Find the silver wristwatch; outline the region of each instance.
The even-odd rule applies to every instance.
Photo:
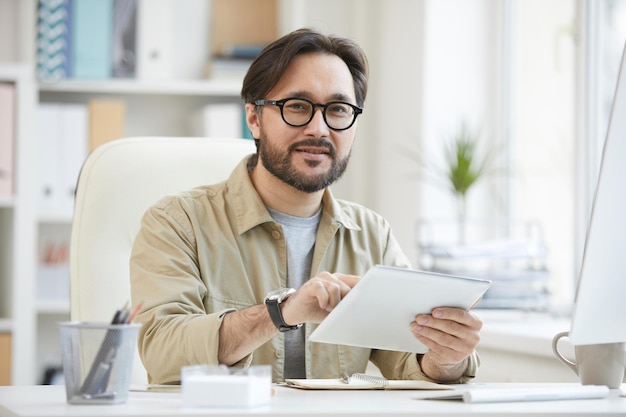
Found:
[[[281,333],[301,328],[303,324],[290,325],[286,324],[281,313],[280,304],[297,290],[290,288],[281,289],[269,292],[265,297],[265,304],[268,310],[271,320]]]

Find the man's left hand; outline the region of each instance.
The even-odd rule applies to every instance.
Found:
[[[411,324],[412,330],[416,338],[430,350],[422,357],[421,366],[424,373],[433,379],[440,381],[452,381],[461,377],[467,366],[467,359],[472,353],[480,340],[479,333],[482,327],[482,321],[474,314],[469,311],[457,308],[440,307],[433,309],[432,314],[424,314],[416,316],[416,320]]]

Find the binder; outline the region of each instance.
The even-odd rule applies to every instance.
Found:
[[[112,56],[113,62],[112,73],[113,77],[120,78],[134,78],[136,74],[137,34],[137,0],[114,0],[112,39]]]
[[[137,14],[137,78],[144,79],[164,79],[169,77],[169,64],[171,61],[171,27],[169,23],[170,4],[170,0],[139,0]]]
[[[11,385],[11,344],[12,346],[11,333],[0,333],[0,386]]]
[[[89,119],[89,151],[91,151],[100,145],[111,140],[122,138],[124,135],[124,129],[126,113],[126,106],[124,101],[118,100],[111,100],[97,99],[92,100],[88,103]]]
[[[59,181],[59,160],[57,156],[58,143],[59,143],[58,135],[60,130],[60,104],[56,103],[41,103],[37,106],[36,113],[36,118],[37,134],[35,142],[36,144],[35,148],[37,164],[37,210],[40,215],[56,213],[58,209]]]
[[[64,104],[60,106],[60,132],[57,136],[58,144],[59,172],[58,197],[59,211],[66,216],[70,216],[73,212],[75,194],[78,177],[83,163],[86,158],[88,151],[88,113],[87,106],[83,104]]]
[[[15,119],[15,88],[13,84],[5,83],[0,83],[0,197],[9,197],[13,195],[14,191],[14,173]]]
[[[138,0],[137,19],[137,79],[199,79],[204,77],[209,54],[209,36],[208,23],[211,10],[211,2],[203,0],[187,0],[183,2],[171,0]]]
[[[191,117],[190,124],[190,128],[192,136],[207,137],[234,138],[239,138],[243,137],[242,113],[243,112],[242,105],[238,103],[216,103],[209,104],[196,111]]]
[[[40,103],[36,111],[38,131],[36,139],[37,175],[37,207],[40,215],[72,216],[73,210],[75,189],[79,172],[87,153],[88,118],[87,107],[81,104]]]
[[[106,79],[111,77],[112,69],[112,38],[113,0],[73,0],[73,8],[71,21],[72,29],[71,34],[72,38],[72,74],[74,78],[93,79]]]
[[[71,34],[71,19],[72,5],[71,0],[38,0],[38,7],[37,34],[37,73],[39,80],[46,81],[54,81],[65,78],[71,77],[71,51],[72,47]]]

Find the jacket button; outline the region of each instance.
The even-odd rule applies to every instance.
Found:
[[[273,231],[272,232],[272,237],[277,240],[280,239],[281,235],[281,233],[279,231],[275,230]]]

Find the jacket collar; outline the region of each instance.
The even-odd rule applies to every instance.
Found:
[[[233,171],[226,182],[226,191],[229,196],[235,210],[237,231],[240,235],[259,225],[273,221],[267,209],[261,199],[252,182],[247,168],[248,160],[253,155],[249,155],[242,160]],[[322,206],[323,216],[330,216],[332,224],[341,225],[347,229],[360,230],[360,228],[353,219],[346,214],[342,208],[339,200],[335,199],[330,189],[326,188],[322,198]]]

